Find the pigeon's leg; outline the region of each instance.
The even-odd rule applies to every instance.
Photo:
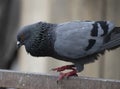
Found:
[[[76,69],[72,69],[72,71],[65,73],[60,73],[60,75],[58,79],[58,81],[64,79],[62,78],[67,78],[71,76],[79,76],[77,74],[77,70]]]
[[[67,69],[72,69],[73,70],[75,68],[72,68],[76,66],[74,65],[68,65],[60,67],[51,69],[54,71],[60,72],[63,71]]]

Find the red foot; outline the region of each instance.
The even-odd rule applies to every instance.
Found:
[[[58,81],[64,79],[62,78],[67,78],[71,76],[78,76],[77,73],[76,69],[74,67],[76,66],[72,65],[68,65],[64,66],[52,69],[54,71],[60,72],[60,77],[59,75]],[[67,69],[71,69],[72,71],[65,73],[61,73],[61,71],[63,71]]]
[[[58,81],[64,79],[62,78],[67,78],[71,76],[78,76],[77,73],[78,72],[74,69],[73,71],[66,73],[60,73],[60,75],[58,79]]]
[[[73,66],[74,67],[76,66],[73,65],[68,65],[60,67],[51,69],[54,71],[60,72],[63,71],[67,69],[71,69],[74,70]]]

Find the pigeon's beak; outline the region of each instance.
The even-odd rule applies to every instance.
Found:
[[[17,43],[17,49],[19,49],[22,45],[18,40]]]

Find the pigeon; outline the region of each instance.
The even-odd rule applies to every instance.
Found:
[[[106,50],[112,50],[119,47],[120,45],[120,27],[116,27],[114,23],[110,21],[69,21],[71,22],[66,22],[57,24],[55,23],[39,22],[31,24],[32,25],[25,26],[19,30],[18,34],[17,35],[17,47],[19,48],[23,45],[25,46],[26,52],[35,57],[52,57],[59,60],[70,62],[72,62],[72,64],[71,65],[67,65],[60,67],[54,68],[51,70],[55,71],[60,72],[60,77],[59,75],[58,80],[62,80],[63,78],[67,78],[71,76],[78,76],[77,73],[82,71],[84,69],[84,65],[90,63],[91,63],[98,59],[98,58],[100,54],[102,55],[104,54]],[[66,70],[72,70],[68,72],[62,72]]]

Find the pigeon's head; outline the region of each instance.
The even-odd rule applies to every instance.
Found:
[[[23,44],[25,47],[26,51],[32,55],[33,56],[38,56],[43,55],[48,52],[48,50],[50,47],[49,43],[50,41],[50,34],[48,34],[48,32],[51,26],[54,26],[50,24],[50,25],[46,23],[40,22],[33,24],[23,27],[21,30],[20,29],[17,35],[17,48],[20,48]]]
[[[40,33],[42,35],[44,29],[44,25],[42,28],[42,23],[41,22],[37,22],[39,23],[32,24],[24,27],[20,29],[17,35],[17,47],[19,48],[23,45],[27,46],[26,47],[30,46],[30,45],[33,41],[33,39],[38,39],[36,38]],[[39,37],[40,41],[41,39],[40,38],[42,37]]]
[[[31,33],[30,30],[29,26],[25,26],[27,27],[24,27],[18,32],[17,37],[17,48],[20,48],[22,45],[26,45],[25,44],[30,38]]]

